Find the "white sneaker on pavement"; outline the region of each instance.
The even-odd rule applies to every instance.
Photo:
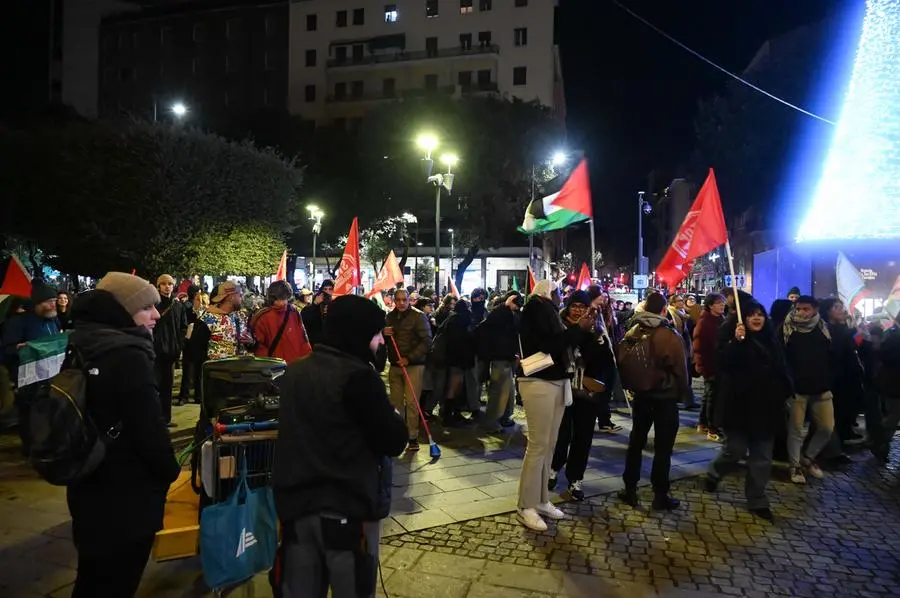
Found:
[[[565,518],[565,513],[550,502],[549,501],[536,507],[536,511],[540,514],[550,518],[558,520]]]
[[[807,461],[805,464],[806,473],[810,476],[816,479],[823,479],[825,476],[824,472],[821,469],[815,462],[811,461]]]
[[[524,526],[532,530],[541,532],[549,529],[546,523],[534,508],[528,508],[524,509],[519,509],[518,516]]]
[[[806,484],[806,478],[803,471],[800,467],[792,467],[790,477],[791,482],[795,484]]]

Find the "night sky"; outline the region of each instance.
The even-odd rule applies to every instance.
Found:
[[[615,260],[632,260],[636,252],[636,218],[633,214],[636,192],[646,187],[650,170],[673,173],[678,165],[686,161],[693,146],[693,122],[698,100],[722,91],[731,79],[665,39],[617,7],[611,0],[562,0],[558,28],[567,101],[567,123],[570,145],[585,150],[590,161],[593,193],[598,225],[598,248],[610,252]],[[675,38],[731,71],[740,74],[765,41],[806,24],[817,22],[856,0],[620,0],[623,4]]]

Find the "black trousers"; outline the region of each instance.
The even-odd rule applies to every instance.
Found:
[[[172,399],[174,379],[174,369],[175,359],[161,356],[157,356],[155,363],[155,371],[160,403],[164,419],[168,424],[171,420],[172,406]]]
[[[632,403],[632,413],[633,425],[628,446],[623,480],[627,489],[635,489],[640,478],[643,451],[647,443],[648,433],[652,425],[655,431],[654,454],[651,475],[651,481],[655,495],[660,496],[667,495],[669,491],[669,476],[673,449],[679,425],[679,414],[677,401],[669,399],[659,399],[637,396]]]
[[[100,597],[119,598],[131,598],[136,593],[153,546],[154,536],[150,536],[125,546],[117,545],[111,546],[107,551],[84,554],[80,551],[78,555],[77,574],[71,598],[96,598]]]
[[[593,439],[594,424],[599,406],[597,399],[588,399],[580,396],[580,391],[576,391],[573,404],[565,409],[558,434],[556,446],[553,457],[551,467],[554,471],[558,471],[565,465],[566,469],[565,476],[569,483],[582,480],[585,472]]]
[[[609,389],[602,393],[597,393],[594,397],[598,399],[597,412],[597,422],[600,427],[605,427],[614,425],[611,419],[611,411],[612,391]]]

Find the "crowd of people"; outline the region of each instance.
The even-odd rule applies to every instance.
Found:
[[[289,365],[281,384],[280,426],[272,484],[284,532],[280,587],[297,589],[298,584],[345,584],[371,595],[381,521],[390,511],[391,457],[420,450],[420,413],[447,430],[477,426],[482,434],[500,434],[517,425],[512,416],[518,399],[524,408],[527,444],[519,482],[518,517],[524,526],[540,532],[565,515],[549,499],[565,478],[564,497],[576,501],[584,500],[583,481],[595,433],[620,431],[610,415],[613,393],[624,388],[630,399],[632,424],[619,499],[637,507],[637,487],[649,431],[653,428],[652,509],[673,510],[680,502],[670,494],[669,475],[681,409],[699,409],[698,431],[723,443],[705,478],[706,491],[714,492],[733,464],[746,459],[746,507],[759,518],[773,519],[766,490],[775,456],[782,452],[794,484],[824,477],[822,465],[847,461],[846,448],[864,441],[878,461],[885,462],[900,415],[900,321],[869,326],[850,316],[839,298],[818,300],[795,289],[768,311],[749,294],[727,290],[697,298],[652,291],[636,306],[614,303],[601,285],[563,291],[550,281],[539,281],[528,295],[474,290],[470,295],[437,297],[402,287],[372,301],[356,296],[333,297],[334,283],[326,280],[316,292],[295,291],[283,280],[269,285],[263,305],[246,299],[240,285],[226,280],[207,293],[196,284],[177,294],[175,278],[164,274],[153,284],[133,275],[111,272],[92,289],[73,298],[37,281],[28,301],[18,302],[2,329],[3,364],[15,374],[17,350],[30,341],[70,331],[70,342],[85,348],[99,378],[89,386],[88,411],[105,429],[114,430],[104,462],[88,477],[67,489],[75,544],[80,556],[74,596],[133,595],[157,531],[161,529],[167,488],[180,472],[166,431],[173,404],[196,398],[203,362],[246,354],[285,360]],[[16,397],[21,425],[27,428],[29,389],[19,388]],[[184,371],[180,393],[173,399],[173,372],[179,361]],[[703,378],[704,392],[699,405],[691,388],[692,378]],[[859,413],[865,413],[865,428],[857,426]]]

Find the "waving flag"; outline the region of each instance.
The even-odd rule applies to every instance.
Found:
[[[578,165],[572,172],[557,196],[552,202],[553,206],[577,213],[589,219],[593,217],[592,201],[589,180],[588,168],[586,159],[582,159]]]
[[[864,280],[858,269],[853,265],[844,253],[839,251],[836,263],[836,278],[839,297],[846,307],[848,311],[852,314],[857,305],[861,300],[870,295],[870,292],[866,289]]]
[[[528,277],[526,288],[526,294],[530,295],[534,288],[536,284],[536,280],[534,272],[529,264],[527,267]]]
[[[0,295],[13,295],[23,297],[29,297],[31,294],[31,277],[18,258],[12,256],[3,261],[6,263],[0,262]]]
[[[578,278],[576,285],[576,290],[584,290],[591,285],[591,276],[590,271],[586,263],[583,262],[581,266]]]
[[[448,291],[450,295],[457,299],[460,299],[460,294],[456,286],[452,276],[448,276]]]
[[[361,277],[360,270],[359,242],[358,219],[356,216],[352,222],[347,242],[335,279],[333,296],[338,296],[352,294],[355,287],[359,286]]]
[[[527,234],[541,233],[563,229],[574,224],[585,221],[592,218],[592,206],[586,159],[582,160],[566,181],[560,191],[532,201],[527,207],[522,226],[517,230]]]
[[[376,279],[372,288],[366,295],[369,298],[381,291],[390,289],[395,287],[397,283],[401,283],[405,280],[394,252],[392,249]]]
[[[671,245],[656,270],[657,277],[673,288],[686,278],[691,269],[695,259],[726,243],[728,238],[723,211],[714,173],[711,167],[708,176],[686,216]]]
[[[279,263],[277,271],[275,276],[275,280],[282,281],[287,280],[287,249],[285,249]]]
[[[18,378],[17,383],[20,388],[48,379],[58,374],[63,363],[68,342],[68,334],[62,333],[27,342],[18,352],[19,358]]]

